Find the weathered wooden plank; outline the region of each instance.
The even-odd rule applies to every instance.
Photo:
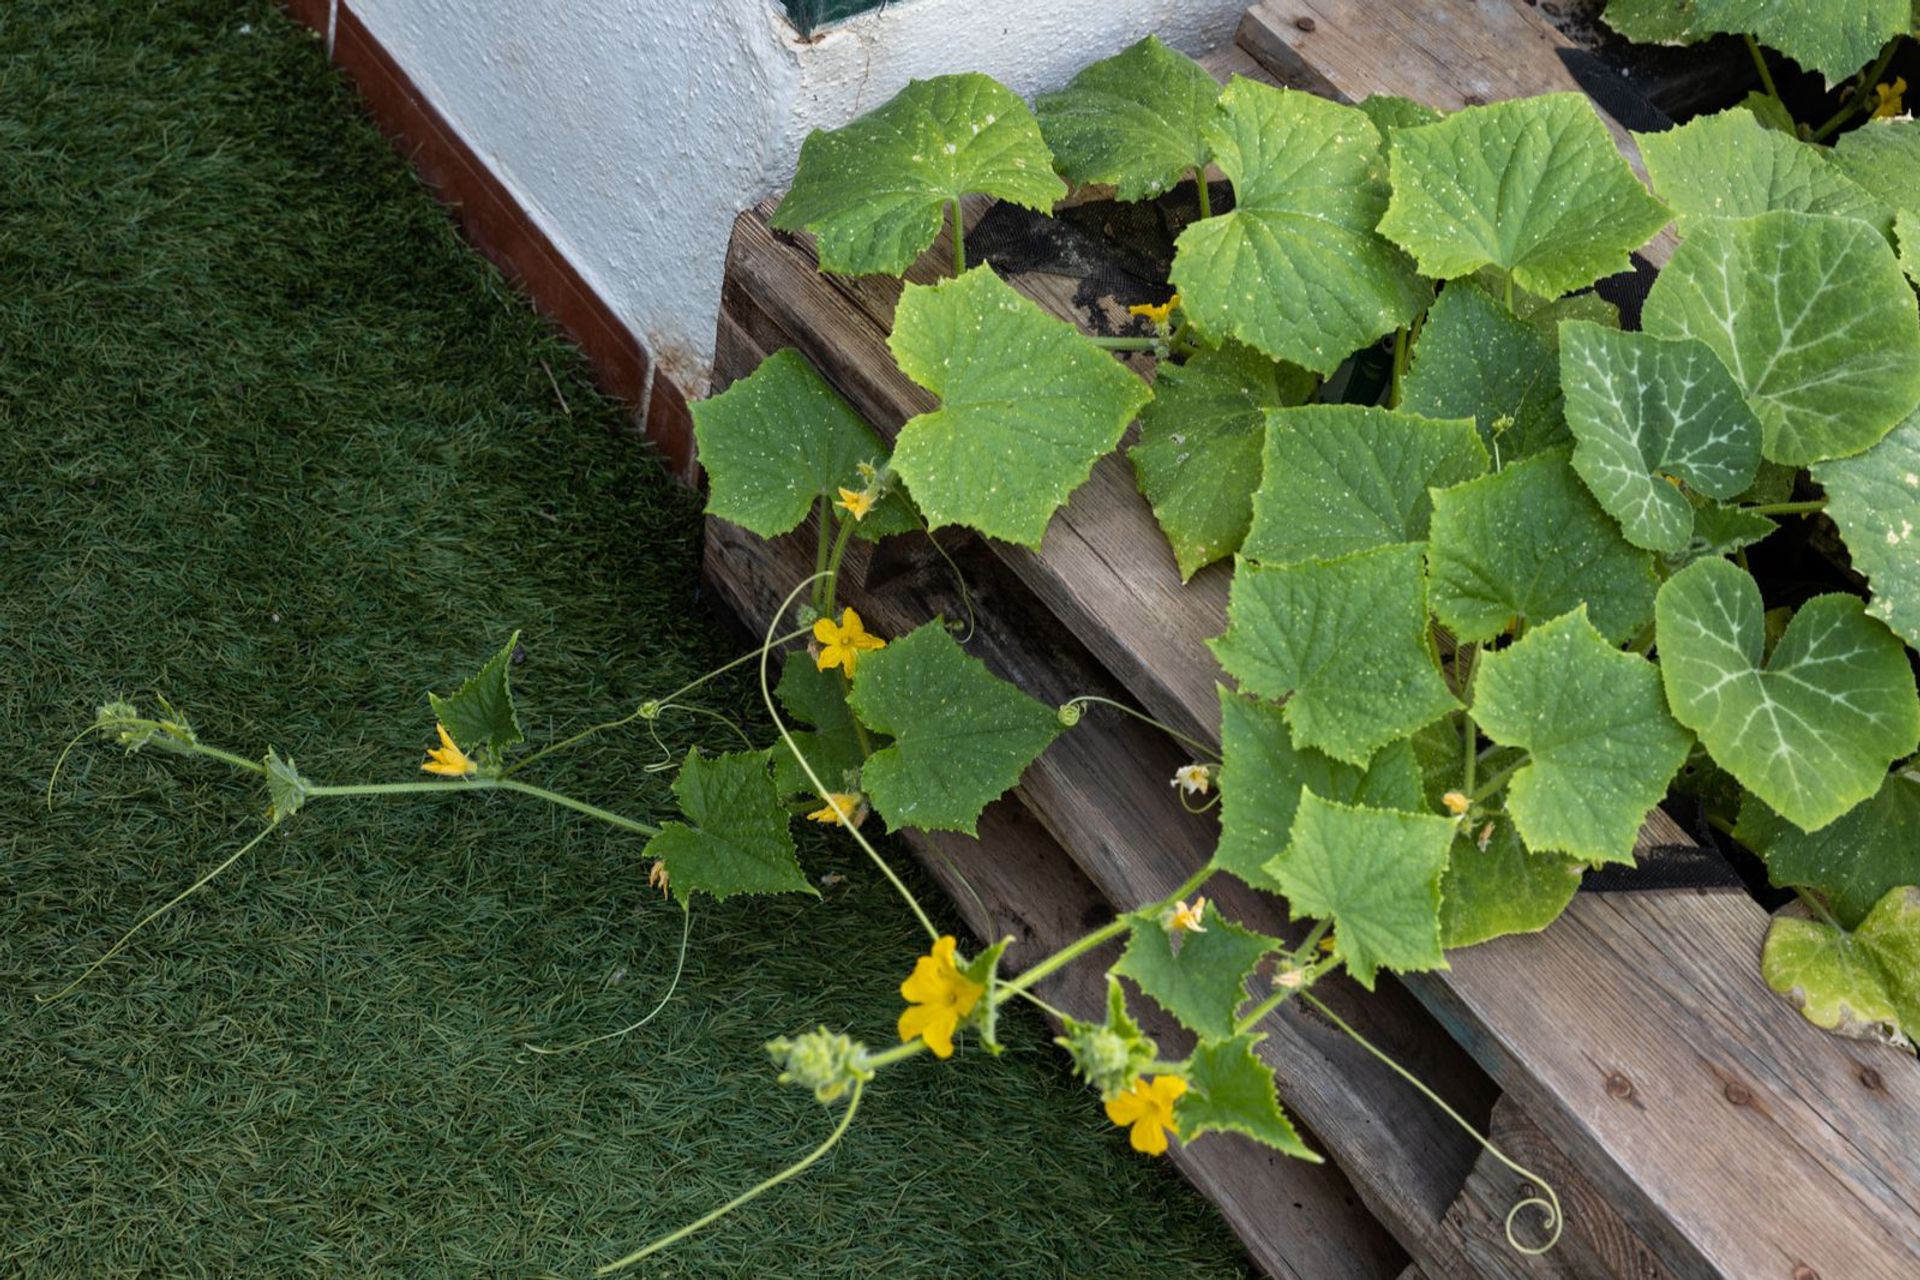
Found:
[[[1558,54],[1574,46],[1526,0],[1262,0],[1247,11],[1235,39],[1280,82],[1349,103],[1376,93],[1398,94],[1443,110],[1542,93],[1583,91]],[[1625,157],[1644,180],[1646,175],[1637,147],[1628,131],[1595,105]],[[1667,229],[1641,251],[1656,267],[1669,259],[1676,240]]]
[[[1887,1048],[1834,1039],[1794,1016],[1765,988],[1755,965],[1768,916],[1742,893],[1581,894],[1561,921],[1537,938],[1504,939],[1457,954],[1444,981],[1422,976],[1411,984],[1547,1133],[1603,1188],[1619,1188],[1613,1206],[1676,1275],[1909,1277],[1920,1274],[1920,1076],[1911,1057]]]
[[[1504,1096],[1495,1103],[1488,1137],[1511,1159],[1551,1183],[1563,1201],[1566,1228],[1551,1252],[1522,1262],[1532,1276],[1560,1275],[1575,1280],[1679,1280],[1677,1274],[1663,1267],[1647,1244],[1632,1232],[1564,1154],[1510,1097]],[[1489,1154],[1483,1153],[1449,1216],[1476,1248],[1507,1261],[1514,1255],[1507,1237],[1507,1220],[1512,1207],[1541,1193],[1538,1184],[1517,1174]],[[1513,1231],[1522,1242],[1536,1246],[1544,1237],[1534,1229],[1543,1220],[1530,1208],[1514,1218]]]

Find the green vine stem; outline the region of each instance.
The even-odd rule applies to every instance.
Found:
[[[952,235],[954,259],[954,273],[956,277],[965,274],[966,268],[964,241],[964,216],[960,197],[955,197],[951,206]]]
[[[1790,115],[1781,97],[1760,45],[1752,34],[1743,34],[1743,38],[1756,67],[1765,92],[1779,108],[1782,114]]]
[[[1132,928],[1132,915],[1154,915],[1199,889],[1219,869],[1211,859],[1193,873],[1167,896],[1136,911],[1122,916],[1068,944],[1031,966],[1012,980],[997,986],[994,998],[996,1005],[1020,994],[1073,961]]]
[[[799,596],[808,589],[820,575],[815,575],[803,581],[791,590],[774,613],[757,654],[759,681],[763,700],[775,728],[824,803],[832,805],[831,792],[793,737],[780,715],[768,674],[769,661],[773,650],[775,629]],[[939,938],[939,931],[911,891],[867,838],[853,825],[843,822],[842,826],[889,882],[913,913],[930,938]]]
[[[527,1052],[539,1055],[558,1055],[574,1051],[607,1041],[618,1039],[646,1025],[668,1005],[682,977],[690,939],[691,917],[689,904],[683,899],[679,904],[683,913],[683,931],[674,972],[664,993],[650,1011],[638,1020],[623,1028],[569,1044],[557,1046],[526,1045]]]
[[[1875,98],[1874,89],[1892,61],[1903,37],[1896,36],[1886,43],[1875,62],[1864,72],[1859,83],[1850,93],[1837,111],[1809,135],[1809,142],[1822,142],[1843,124],[1866,108]]]
[[[1756,505],[1740,508],[1744,513],[1761,516],[1778,516],[1815,513],[1825,509],[1828,504],[1828,499],[1824,497],[1816,499]]]
[[[1170,727],[1158,720],[1120,702],[1098,695],[1080,695],[1069,699],[1062,706],[1062,710],[1083,705],[1097,705],[1113,708],[1162,732],[1201,755],[1217,762],[1221,761],[1218,752],[1203,742]]]
[[[823,493],[816,501],[816,539],[815,574],[812,602],[817,613],[830,616],[833,610],[832,597],[832,579],[829,573],[829,552],[832,534],[832,509],[829,497]],[[844,523],[851,524],[851,519]]]
[[[537,798],[599,820],[615,827],[650,837],[660,835],[659,828],[554,791],[502,777],[478,776],[454,783],[438,782],[355,784],[338,786],[312,785],[307,790],[308,798],[429,794],[448,795],[464,790],[505,790]]]
[[[1163,353],[1169,340],[1159,337],[1107,337],[1095,335],[1083,335],[1094,346],[1105,350],[1128,352],[1134,351]]]
[[[1193,174],[1197,192],[1199,217],[1203,220],[1211,217],[1210,194],[1205,165],[1194,166]]]
[[[62,989],[50,996],[35,995],[35,1003],[46,1004],[59,1000],[87,981],[90,976],[122,950],[137,933],[209,883],[262,842],[278,826],[273,822],[226,859],[173,898],[141,919],[123,934],[112,946]]]
[[[747,1191],[697,1219],[616,1261],[597,1268],[594,1275],[603,1276],[624,1269],[694,1234],[769,1191],[803,1172],[828,1154],[847,1132],[858,1110],[865,1086],[863,1082],[854,1085],[842,1117],[827,1139],[806,1155]]]
[[[1540,1188],[1544,1195],[1529,1195],[1516,1202],[1505,1217],[1504,1226],[1507,1241],[1516,1251],[1529,1256],[1540,1256],[1552,1250],[1558,1242],[1564,1229],[1565,1221],[1557,1192],[1547,1180],[1511,1159],[1430,1088],[1362,1035],[1324,1003],[1307,991],[1300,995],[1341,1031],[1412,1086],[1471,1136],[1490,1155],[1515,1174]],[[1534,1247],[1521,1243],[1514,1231],[1515,1218],[1528,1207],[1537,1207],[1545,1211],[1544,1227],[1549,1233],[1545,1242]]]

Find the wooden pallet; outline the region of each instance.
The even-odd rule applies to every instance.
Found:
[[[1378,995],[1338,990],[1332,1003],[1478,1122],[1492,1122],[1559,1184],[1571,1210],[1567,1243],[1543,1260],[1506,1249],[1499,1225],[1518,1188],[1420,1098],[1320,1020],[1293,1006],[1263,1026],[1284,1098],[1338,1169],[1277,1160],[1230,1138],[1210,1138],[1176,1157],[1276,1276],[1393,1276],[1406,1260],[1432,1280],[1464,1276],[1915,1276],[1920,1265],[1920,1070],[1909,1056],[1825,1037],[1786,1010],[1761,984],[1754,964],[1766,914],[1743,894],[1580,895],[1564,919],[1539,937],[1507,939],[1455,954],[1452,969],[1408,984],[1430,1016],[1389,983]],[[1166,721],[1211,738],[1217,730],[1216,671],[1201,641],[1224,630],[1225,570],[1215,567],[1184,586],[1124,460],[1109,456],[1059,515],[1038,552],[961,536],[949,541],[975,589],[981,623],[969,647],[1043,700],[1091,691],[1131,699]],[[1163,895],[1206,855],[1213,832],[1171,803],[1166,781],[1177,758],[1164,740],[1118,718],[1064,737],[989,816],[980,842],[929,836],[916,846],[983,938],[1013,932],[1023,964],[1117,910]],[[884,344],[898,283],[820,276],[808,241],[771,231],[769,203],[740,217],[729,256],[716,364],[719,388],[780,347],[797,346],[885,436],[934,402],[897,372]],[[947,569],[929,553],[892,545],[849,562],[845,590],[877,627],[894,634],[959,607]],[[731,606],[756,627],[812,562],[811,533],[769,544],[710,521],[707,573]],[[1222,885],[1223,908],[1272,933],[1292,933],[1274,899]],[[1011,281],[1049,311],[1076,321],[1070,281],[1028,275]],[[949,252],[936,244],[908,277],[938,279]],[[1061,1008],[1088,1009],[1098,990],[1077,977]],[[1670,844],[1685,838],[1656,814],[1644,838]],[[1233,69],[1258,71],[1237,53]]]

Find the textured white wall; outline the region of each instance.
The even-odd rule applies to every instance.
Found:
[[[911,78],[972,69],[991,74],[1025,96],[1059,86],[1081,66],[1151,33],[1195,53],[1228,40],[1247,0],[904,0],[801,40],[771,0],[346,0],[373,34],[629,327],[646,339],[660,367],[694,395],[705,390],[728,233],[735,214],[788,182],[801,140],[813,126],[832,127],[886,100]]]

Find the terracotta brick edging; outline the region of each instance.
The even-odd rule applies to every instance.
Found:
[[[690,483],[697,479],[691,418],[683,390],[656,368],[644,343],[625,325],[544,234],[497,176],[481,161],[344,1],[335,16],[333,60],[357,86],[379,128],[395,142],[439,199],[448,206],[466,237],[582,349],[603,390],[644,412],[643,428],[675,476]],[[325,35],[333,7],[330,0],[283,0],[289,15]]]

